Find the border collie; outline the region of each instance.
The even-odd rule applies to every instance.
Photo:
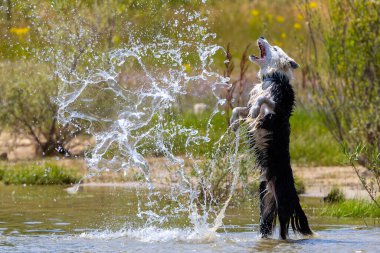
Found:
[[[233,110],[231,121],[231,126],[235,131],[239,126],[240,119],[244,120],[248,126],[249,143],[256,157],[256,162],[261,172],[259,192],[260,202],[260,233],[263,238],[271,236],[276,223],[277,215],[280,225],[280,237],[285,240],[288,236],[289,223],[295,232],[305,235],[312,235],[306,215],[302,209],[296,192],[290,160],[289,146],[290,128],[289,119],[292,113],[295,102],[294,92],[290,82],[292,78],[292,70],[297,68],[298,64],[279,47],[270,45],[262,36],[256,42],[261,52],[260,57],[252,55],[248,58],[261,67],[258,76],[261,82],[252,89],[247,107],[238,107]]]

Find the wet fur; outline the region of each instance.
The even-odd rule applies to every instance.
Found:
[[[290,223],[294,231],[307,235],[312,235],[307,219],[300,205],[299,199],[294,184],[294,180],[290,160],[289,146],[290,126],[289,119],[292,113],[295,101],[293,89],[289,82],[289,78],[282,73],[274,72],[272,75],[263,77],[263,82],[271,82],[269,90],[270,97],[275,103],[274,113],[263,115],[254,120],[248,118],[250,125],[249,138],[251,147],[257,159],[257,162],[261,171],[260,193],[260,231],[262,236],[266,237],[272,234],[277,215],[280,223],[280,235],[282,239],[288,238],[288,228]],[[249,103],[249,107],[253,106]]]
[[[294,231],[306,235],[312,235],[307,218],[302,208],[294,185],[294,180],[290,160],[289,146],[290,136],[290,126],[289,119],[292,114],[295,103],[295,97],[293,89],[290,83],[291,75],[291,67],[296,68],[292,64],[296,64],[293,59],[289,58],[279,47],[276,51],[283,55],[276,56],[280,61],[260,69],[259,76],[262,82],[255,87],[251,92],[249,102],[247,107],[238,107],[233,110],[233,115],[231,122],[234,129],[238,127],[237,119],[242,116],[249,127],[248,135],[251,148],[256,157],[257,164],[261,171],[260,185],[259,189],[260,205],[260,232],[263,238],[272,235],[276,222],[277,216],[280,224],[280,235],[282,239],[287,239],[289,225],[291,225]],[[289,61],[293,61],[290,65]]]

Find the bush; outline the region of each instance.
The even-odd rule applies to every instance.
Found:
[[[378,1],[343,0],[345,1],[329,0],[330,20],[322,22],[313,31],[320,30],[321,34],[311,34],[312,39],[323,38],[326,56],[319,59],[320,66],[327,66],[327,69],[321,68],[315,70],[314,78],[311,82],[321,84],[317,88],[316,98],[317,106],[325,120],[326,126],[343,147],[362,184],[375,204],[380,208],[380,204],[376,199],[376,195],[380,190],[380,118],[379,114],[380,102],[379,96],[380,92],[379,78],[380,68],[380,30],[376,28],[380,27],[380,18],[379,14],[380,6]],[[361,174],[357,168],[357,163],[367,169],[366,174]],[[321,13],[316,17],[322,20],[325,16]]]
[[[305,193],[305,187],[304,183],[301,178],[297,177],[294,177],[294,181],[297,194],[301,194]]]
[[[345,199],[344,193],[337,187],[335,185],[330,191],[326,197],[324,197],[324,201],[327,202],[332,203],[343,202]]]
[[[55,165],[46,164],[42,166],[37,166],[27,167],[21,166],[10,169],[0,170],[3,171],[2,181],[6,184],[16,184],[39,185],[57,185],[72,184],[78,182],[79,178],[74,175],[74,173],[70,173],[64,169]]]

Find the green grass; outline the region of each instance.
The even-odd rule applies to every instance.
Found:
[[[380,208],[370,201],[364,200],[352,199],[354,200],[347,200],[337,203],[327,205],[323,207],[320,214],[323,216],[344,217],[355,217],[359,218],[361,217],[380,218]]]
[[[0,168],[0,179],[5,185],[12,184],[42,185],[60,185],[76,183],[80,180],[79,179],[76,174],[76,173],[53,164],[44,164],[42,165],[15,165],[5,168]]]
[[[346,158],[339,145],[326,128],[321,117],[316,113],[303,108],[297,108],[291,118],[291,132],[290,151],[293,164],[304,166],[324,166],[341,165],[345,163]],[[210,142],[203,142],[198,145],[193,145],[188,148],[198,155],[206,155],[213,151],[214,143],[227,129],[227,122],[224,115],[218,114],[211,120],[210,137]],[[180,124],[184,126],[198,130],[201,134],[205,134],[208,118],[211,113],[207,113],[200,115],[185,112],[179,117],[174,118],[175,124]],[[181,135],[176,135],[173,141],[173,150],[176,155],[181,155],[185,153],[185,149],[184,144],[185,140],[185,136]]]
[[[321,116],[314,112],[303,108],[297,108],[290,120],[291,124],[291,129],[290,150],[292,163],[299,165],[312,166],[328,166],[345,164],[347,159],[341,149],[337,142],[328,131],[324,124]]]

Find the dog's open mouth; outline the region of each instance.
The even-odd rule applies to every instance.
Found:
[[[260,59],[264,59],[266,55],[266,51],[265,46],[261,43],[259,42],[257,43],[260,50],[260,57],[258,57],[254,55],[252,55],[253,58],[257,60]]]

